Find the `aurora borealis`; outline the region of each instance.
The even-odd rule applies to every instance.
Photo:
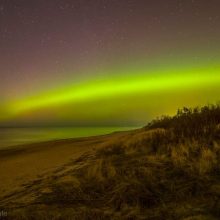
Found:
[[[219,101],[220,89],[220,57],[219,53],[220,45],[220,19],[219,15],[220,3],[216,0],[207,1],[201,0],[169,0],[165,2],[161,0],[154,1],[150,0],[123,0],[119,1],[111,0],[78,0],[74,1],[66,0],[30,1],[0,0],[0,46],[1,50],[0,59],[0,126],[34,126],[61,125],[86,126],[113,125],[128,126],[133,125],[142,126],[155,117],[165,114],[174,114],[178,107],[202,105]]]

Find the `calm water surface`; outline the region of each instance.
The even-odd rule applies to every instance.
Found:
[[[99,135],[107,134],[111,133],[115,131],[122,131],[134,129],[136,128],[132,127],[81,127],[83,128],[75,127],[59,127],[57,128],[0,128],[0,149],[5,148],[11,146],[15,146],[15,145],[31,143],[45,141],[62,139],[79,137],[83,137]]]

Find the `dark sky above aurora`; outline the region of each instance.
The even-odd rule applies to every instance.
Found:
[[[201,105],[218,101],[220,93],[220,6],[220,0],[54,0],[0,0],[0,126],[68,125],[81,126],[116,125],[144,125],[150,120],[157,116],[164,114],[174,114],[179,107]]]

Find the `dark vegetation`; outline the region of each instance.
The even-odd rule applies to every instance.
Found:
[[[47,219],[116,220],[133,220],[137,219],[154,220],[211,220],[220,219],[220,105],[212,105],[193,109],[184,108],[178,111],[175,117],[163,117],[153,121],[142,129],[131,133],[124,139],[108,144],[99,150],[89,159],[80,159],[74,162],[86,165],[67,173],[73,178],[68,181],[53,181],[48,186],[50,190],[39,194],[36,200],[36,205],[14,210],[13,215],[18,219]]]
[[[186,139],[196,139],[201,142],[206,142],[210,140],[212,142],[216,135],[218,135],[217,131],[220,124],[220,105],[213,105],[205,106],[201,108],[197,107],[198,108],[188,108],[184,107],[183,109],[179,109],[174,117],[164,116],[158,119],[154,120],[145,127],[146,129],[163,128],[173,133],[177,142],[181,142]]]

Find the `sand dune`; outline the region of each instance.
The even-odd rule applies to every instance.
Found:
[[[1,191],[0,198],[0,209],[8,212],[10,219],[57,220],[67,219],[76,220],[160,220],[164,219],[171,220],[179,219],[184,220],[215,220],[220,219],[220,132],[220,105],[200,108],[179,110],[175,117],[163,117],[154,121],[141,129],[125,132],[120,132],[102,136],[46,142],[24,146],[20,146],[6,150],[0,152]]]

